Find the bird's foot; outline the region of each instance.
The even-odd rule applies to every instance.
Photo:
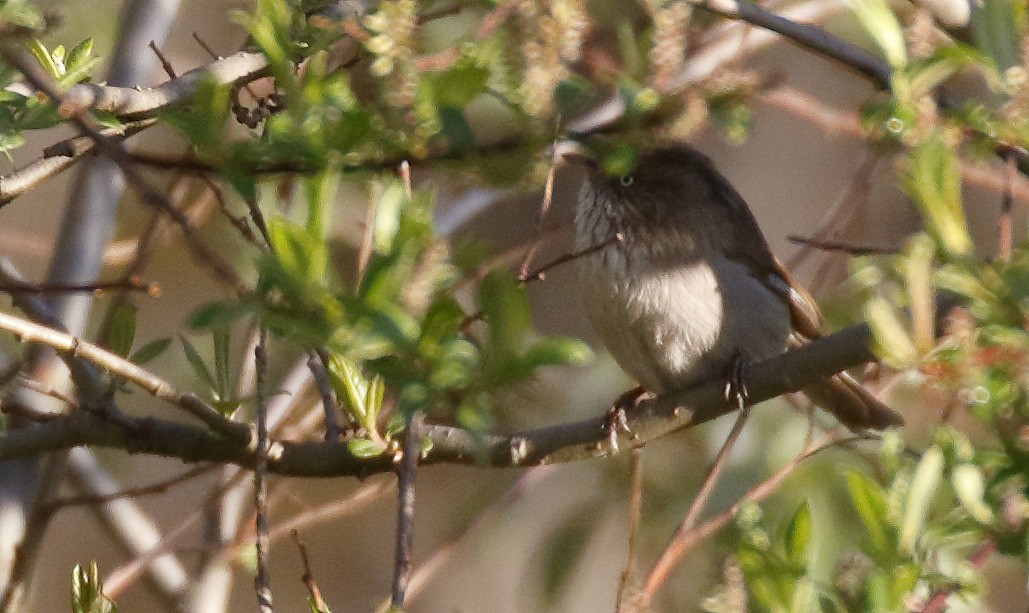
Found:
[[[652,399],[654,396],[639,386],[620,395],[613,405],[607,412],[605,418],[605,430],[608,435],[609,442],[612,453],[618,453],[618,436],[619,432],[631,433],[627,418],[627,412],[636,409],[643,401]]]
[[[742,411],[749,397],[749,393],[746,385],[745,376],[746,365],[740,352],[736,350],[733,356],[728,379],[726,383],[724,394],[727,401],[735,400],[738,408]]]

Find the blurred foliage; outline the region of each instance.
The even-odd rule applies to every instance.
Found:
[[[653,0],[632,4],[563,0],[518,2],[381,0],[368,15],[348,14],[343,3],[257,0],[252,9],[231,14],[267,62],[275,92],[248,98],[237,88],[203,80],[187,104],[163,111],[159,119],[182,134],[196,157],[250,209],[268,243],[244,257],[252,263],[253,292],[198,307],[189,323],[211,335],[210,353],[179,337],[196,382],[217,409],[230,416],[249,399],[236,397],[229,360],[230,332],[257,322],[298,351],[327,350],[329,381],[352,427],[348,449],[362,458],[391,452],[407,418],[417,412],[482,433],[491,427],[498,398],[533,379],[541,367],[584,363],[589,354],[582,342],[534,334],[524,287],[505,269],[479,274],[485,258],[457,254],[433,226],[434,193],[391,176],[400,160],[448,161],[491,182],[537,181],[543,162],[536,153],[555,136],[555,129],[614,94],[625,112],[603,139],[586,139],[616,176],[632,170],[638,149],[661,138],[685,139],[712,122],[732,141],[744,140],[753,121],[752,102],[768,83],[743,69],[725,70],[682,91],[674,82],[686,63],[687,42],[713,22],[682,2]],[[962,560],[983,543],[1024,561],[1029,557],[1029,332],[1029,245],[989,258],[968,230],[961,184],[961,161],[1025,149],[1029,142],[1029,30],[1024,1],[984,0],[974,11],[973,34],[966,43],[927,34],[883,0],[852,0],[849,7],[890,68],[889,91],[868,99],[861,114],[869,141],[898,158],[898,181],[925,224],[896,256],[856,258],[851,279],[867,293],[863,308],[882,362],[952,403],[919,450],[895,431],[884,434],[876,470],[851,470],[816,485],[848,491],[850,518],[861,526],[860,543],[827,563],[817,527],[828,520],[813,504],[792,505],[789,517],[773,522],[755,505],[745,505],[736,519],[731,565],[753,610],[897,611],[944,588],[969,599],[977,590],[976,570]],[[44,19],[28,2],[0,1],[0,23],[62,90],[89,79],[97,64],[89,38],[69,49],[41,44]],[[7,152],[25,143],[21,132],[60,125],[66,120],[46,97],[19,93],[17,72],[0,69],[0,150]],[[368,185],[369,219],[356,277],[336,268],[329,241],[334,209],[358,204],[341,201],[340,182]],[[555,599],[596,520],[581,513],[558,528],[542,564],[548,596]],[[135,310],[128,304],[112,308],[99,333],[103,346],[140,364],[154,358],[171,344],[164,338],[135,350]],[[75,573],[76,610],[92,610],[102,598],[94,567]],[[957,76],[976,80],[983,95],[940,105],[938,88]],[[976,435],[963,435],[947,418],[965,410],[975,419]],[[940,305],[954,303],[941,332],[936,321]],[[118,120],[97,113],[98,122],[117,129]],[[590,36],[606,42],[588,49]]]
[[[99,576],[98,565],[94,560],[86,570],[78,565],[73,569],[71,599],[71,607],[72,613],[116,613],[117,609],[114,603],[103,594],[103,586]]]

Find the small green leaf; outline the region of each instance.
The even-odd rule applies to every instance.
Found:
[[[98,343],[118,355],[124,357],[129,354],[135,337],[136,329],[136,307],[128,302],[122,302],[110,310],[98,336]]]
[[[53,58],[42,42],[37,39],[33,39],[28,45],[28,51],[37,61],[42,68],[54,79],[59,79],[62,74]]]
[[[194,372],[213,392],[218,389],[214,378],[201,356],[192,343],[185,337],[180,335],[179,337],[182,344],[186,358]]]
[[[973,246],[962,205],[960,172],[955,154],[944,141],[943,137],[938,131],[911,150],[905,180],[905,189],[919,207],[929,232],[940,244],[944,250],[954,255],[971,255]]]
[[[151,361],[160,355],[170,346],[172,339],[167,337],[165,338],[157,339],[145,345],[130,355],[129,360],[138,365],[142,365]]]
[[[518,349],[521,344],[524,333],[529,329],[530,315],[528,302],[524,292],[513,275],[505,271],[494,271],[484,278],[479,289],[479,302],[490,331],[490,344],[492,349],[502,355]]]
[[[916,363],[918,359],[918,353],[912,340],[892,305],[882,297],[876,296],[869,300],[864,307],[864,316],[871,329],[877,355],[878,355],[889,365],[899,369],[904,369]]]
[[[8,152],[24,145],[26,141],[24,137],[19,132],[0,132],[0,149],[8,158],[13,160]]]
[[[889,551],[890,548],[886,530],[886,508],[885,495],[880,485],[865,475],[854,471],[846,471],[845,477],[847,488],[853,504],[864,527],[874,551],[881,554]]]
[[[232,394],[232,386],[231,382],[229,349],[230,337],[228,328],[223,327],[221,328],[215,328],[212,332],[212,337],[214,352],[214,368],[215,379],[218,386],[216,389],[218,397],[225,398]]]
[[[812,530],[812,520],[809,506],[806,502],[799,507],[786,527],[784,535],[784,547],[786,555],[792,562],[801,567],[806,566],[808,546],[810,542]]]
[[[437,109],[442,133],[447,139],[452,149],[456,151],[469,151],[475,148],[475,140],[473,132],[460,108],[448,106],[442,106]]]
[[[568,365],[579,366],[588,364],[592,357],[592,353],[588,345],[577,339],[562,337],[550,337],[534,343],[525,354],[525,359],[531,368],[552,365]]]
[[[981,469],[975,463],[963,463],[956,466],[952,472],[951,479],[954,490],[961,503],[973,518],[981,524],[991,524],[994,518],[993,512],[984,500],[985,486],[985,480]]]
[[[116,613],[117,609],[114,603],[103,594],[103,586],[100,580],[97,563],[93,561],[85,571],[81,566],[76,565],[73,570],[71,596],[71,608],[74,613]]]
[[[74,71],[80,66],[88,62],[92,59],[92,52],[94,44],[93,37],[85,39],[73,47],[67,55],[65,63],[69,71]]]
[[[922,532],[929,509],[943,473],[944,463],[944,456],[940,448],[934,445],[925,451],[913,474],[900,525],[899,538],[899,550],[907,555],[913,555],[918,538]]]
[[[437,76],[432,84],[434,98],[437,104],[442,107],[451,107],[458,109],[465,106],[477,95],[484,91],[489,77],[489,70],[469,60],[462,60],[449,70]]]
[[[348,449],[355,457],[362,458],[370,458],[380,456],[387,449],[383,443],[369,439],[359,438],[349,440],[347,444]]]
[[[849,0],[853,12],[867,33],[881,49],[890,65],[895,69],[904,66],[907,62],[907,49],[903,30],[895,15],[884,0]]]

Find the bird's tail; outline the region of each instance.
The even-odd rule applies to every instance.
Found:
[[[900,414],[876,398],[872,394],[850,375],[844,372],[824,381],[810,385],[802,390],[814,403],[831,412],[843,424],[852,429],[873,429],[880,430],[888,427],[902,425],[905,421]]]

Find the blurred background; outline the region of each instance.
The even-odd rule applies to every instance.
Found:
[[[418,471],[414,566],[439,560],[439,569],[412,588],[409,611],[552,611],[583,612],[611,610],[625,559],[629,476],[627,453],[614,458],[526,470],[490,470],[436,465]],[[714,160],[749,203],[777,256],[787,261],[800,250],[785,237],[811,235],[828,209],[845,199],[856,213],[837,240],[895,249],[920,225],[918,214],[899,191],[891,158],[876,158],[864,140],[830,125],[877,95],[871,86],[835,65],[779,40],[745,56],[746,67],[817,99],[827,115],[821,125],[770,101],[754,104],[751,132],[739,143],[716,127],[704,127],[690,141]],[[300,532],[324,597],[334,611],[372,611],[388,595],[393,561],[396,492],[389,475],[364,479],[273,479],[272,529],[302,517]],[[414,183],[437,190],[437,228],[455,240],[483,243],[493,254],[514,253],[513,267],[531,239],[543,183],[491,188],[464,173],[415,166]],[[732,416],[648,444],[643,455],[643,524],[638,567],[647,569],[683,517],[710,462],[733,422]],[[510,394],[496,414],[499,430],[511,431],[599,416],[619,394],[634,385],[598,346],[591,366],[545,370],[535,382]],[[126,558],[85,509],[62,509],[47,534],[33,591],[39,611],[66,610],[72,565],[96,560],[104,576],[125,570]],[[754,414],[709,505],[709,515],[721,511],[798,451],[807,432],[807,418],[782,399],[763,404]],[[860,528],[851,523],[844,486],[824,487],[824,480],[862,462],[849,451],[831,450],[804,465],[762,508],[773,524],[806,501],[817,513],[813,530],[828,555],[853,547]],[[75,205],[66,172],[6,207],[0,230],[0,255],[11,258],[30,280],[44,277],[64,207]],[[160,297],[138,299],[140,342],[183,333],[183,321],[200,303],[224,293],[199,272],[179,240],[171,240],[157,252],[145,278],[161,283]],[[230,8],[250,8],[247,2],[184,0],[162,50],[179,73],[211,61],[192,33],[226,55],[242,46],[246,37],[229,17]],[[199,511],[211,494],[212,474],[137,501],[173,539],[169,545],[188,566],[203,554]],[[666,611],[697,610],[723,581],[727,537],[714,537],[690,553],[664,587],[654,608]],[[573,266],[562,266],[529,287],[534,325],[541,332],[596,340],[578,302]],[[97,55],[109,59],[122,2],[42,2],[62,17],[60,27],[48,35],[47,45],[95,37]],[[816,253],[795,270],[802,282],[816,281],[818,297],[835,323],[854,318],[853,288],[839,284],[846,276],[846,257]],[[533,261],[541,264],[571,249],[571,215],[580,178],[569,168],[557,172],[553,208],[544,220],[547,240]],[[969,611],[1022,612],[1029,607],[1025,569],[996,557],[986,566],[988,593]],[[304,610],[306,597],[300,558],[287,533],[272,543],[271,586],[280,611]],[[356,177],[338,196],[336,266],[348,272],[360,239],[367,178]],[[940,413],[943,400],[920,393],[919,381],[882,378],[893,389],[888,398],[908,417],[907,434],[916,439]],[[993,253],[1001,195],[995,188],[966,184],[965,206],[977,246]],[[103,464],[128,487],[147,484],[182,471],[180,462],[98,451]],[[124,246],[141,232],[150,216],[130,190],[121,200],[115,238],[107,253],[107,273],[124,266]],[[249,257],[237,233],[208,208],[202,236],[242,265]],[[229,611],[251,610],[255,604],[246,548],[239,548]],[[186,390],[196,383],[181,351],[168,351],[150,366]],[[181,154],[186,148],[179,138],[159,127],[129,141],[136,150]],[[128,582],[115,600],[123,611],[162,609],[142,580]],[[853,40],[862,39],[842,2],[822,0],[825,27]],[[7,169],[35,160],[43,147],[69,134],[53,131],[33,136]],[[166,415],[169,409],[138,392],[123,403],[132,412]],[[283,346],[273,367],[282,373],[296,354]],[[618,2],[597,3],[598,15],[622,10]],[[153,173],[152,180],[170,186],[170,173]],[[305,390],[305,408],[318,402],[313,389]],[[327,505],[334,509],[319,519],[308,516]],[[867,187],[853,178],[868,169]],[[746,34],[729,39],[742,47]],[[208,352],[206,337],[194,341]],[[152,82],[166,78],[157,68]]]

